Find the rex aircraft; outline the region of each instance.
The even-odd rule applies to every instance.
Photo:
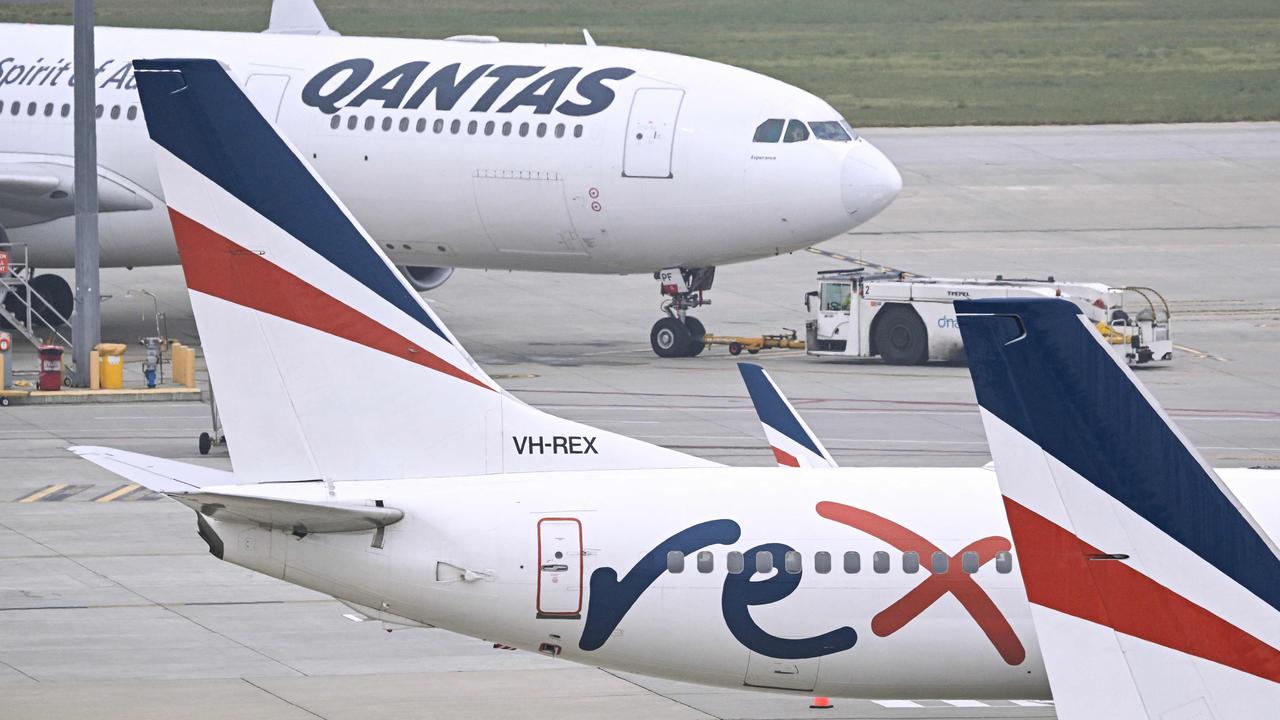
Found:
[[[290,139],[418,291],[445,283],[455,267],[590,273],[654,273],[665,296],[664,313],[649,334],[655,351],[665,356],[696,354],[703,325],[687,312],[704,303],[717,265],[774,255],[821,242],[867,221],[887,206],[902,185],[897,169],[822,99],[790,85],[740,68],[676,54],[605,46],[508,43],[481,35],[429,40],[337,36],[307,0],[277,0],[267,34],[98,27],[96,34],[101,260],[104,266],[164,265],[178,262],[159,175],[149,149],[130,58],[205,55],[230,66],[255,104]],[[40,270],[73,266],[71,27],[0,24],[0,241],[13,245],[13,261]],[[36,290],[66,317],[72,306],[71,290],[58,275],[33,273]]]
[[[227,472],[106,448],[73,448],[88,460],[194,508],[199,533],[218,558],[334,596],[368,616],[392,623],[435,626],[577,662],[714,685],[859,697],[1045,697],[1050,689],[1021,575],[1031,577],[1013,548],[998,486],[984,469],[959,474],[908,468],[831,469],[829,453],[814,447],[809,468],[730,468],[543,413],[516,400],[485,374],[293,146],[280,137],[218,63],[208,60],[137,61],[145,113],[193,306],[231,445],[233,471]],[[1208,662],[1229,661],[1267,682],[1276,672],[1275,614],[1263,606],[1252,608],[1254,636],[1232,624],[1209,589],[1199,594],[1185,634],[1212,633],[1237,643],[1226,650],[1189,645]],[[771,416],[795,413],[763,375],[747,375],[776,447],[796,457],[808,427]],[[330,384],[330,365],[369,367],[372,381],[359,387]],[[1253,637],[1252,658],[1232,660],[1231,648]],[[1113,391],[1124,417],[1140,395]]]

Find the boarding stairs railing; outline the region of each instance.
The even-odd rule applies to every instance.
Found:
[[[43,297],[39,294],[27,279],[29,265],[26,246],[0,245],[0,316],[38,349],[47,340],[62,345],[70,356],[71,341],[59,330],[70,326],[70,319],[63,316]],[[42,326],[49,333],[42,338],[37,333],[37,326]],[[15,304],[8,301],[13,297],[19,298]]]

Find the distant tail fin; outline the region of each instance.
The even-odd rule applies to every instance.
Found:
[[[749,363],[737,364],[778,465],[796,467],[837,467],[836,462],[761,366]]]
[[[304,479],[353,480],[551,470],[706,466],[713,463],[541,413],[509,396],[485,374],[295,149],[261,115],[222,66],[211,60],[138,60],[133,65],[209,371],[216,384],[220,415],[230,444],[238,482]]]
[[[1275,717],[1280,697],[1280,552],[1127,368],[1117,361],[1072,303],[1056,299],[956,301],[955,305],[969,363],[1058,712],[1063,720],[1118,718],[1257,720]]]

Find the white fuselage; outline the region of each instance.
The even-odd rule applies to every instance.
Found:
[[[707,266],[765,256],[813,244],[854,227],[880,211],[900,188],[900,178],[890,162],[865,140],[824,141],[815,134],[800,142],[752,142],[757,127],[769,118],[810,122],[839,121],[839,115],[823,100],[784,83],[732,66],[660,52],[607,47],[98,28],[96,38],[102,261],[104,266],[173,264],[177,256],[132,77],[131,60],[140,57],[212,57],[229,66],[258,106],[305,156],[396,264],[611,273],[647,272],[670,266]],[[71,27],[0,24],[0,168],[59,179],[58,184],[5,186],[0,171],[0,223],[12,244],[25,246],[35,267],[66,267],[74,264],[69,172],[72,153]]]

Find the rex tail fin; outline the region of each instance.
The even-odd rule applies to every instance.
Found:
[[[738,367],[749,392],[752,402],[778,465],[794,467],[817,467],[830,468],[837,467],[836,462],[817,437],[800,416],[763,367],[749,363],[738,363]]]
[[[1273,717],[1280,704],[1280,555],[1274,543],[1172,423],[1159,404],[1115,358],[1072,303],[1056,299],[993,299],[955,302],[973,381],[1057,708],[1062,720],[1117,718],[1258,720]]]
[[[547,470],[704,466],[707,461],[541,413],[510,396],[486,375],[295,148],[260,114],[226,70],[213,59],[135,60],[138,88],[195,315],[238,481],[383,479]]]

